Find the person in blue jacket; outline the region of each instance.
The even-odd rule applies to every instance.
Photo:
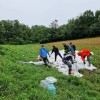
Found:
[[[70,47],[69,45],[70,49],[70,51],[73,56],[74,56],[74,60],[75,58],[75,53],[76,47],[73,43],[72,45],[72,42],[69,43]]]
[[[51,67],[49,66],[48,65],[49,61],[47,57],[48,54],[50,58],[50,56],[48,50],[43,46],[45,45],[41,45],[40,54],[41,58],[42,58],[45,65],[46,66]]]

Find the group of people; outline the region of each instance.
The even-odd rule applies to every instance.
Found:
[[[75,53],[76,47],[71,41],[68,46],[66,43],[62,43],[62,44],[64,48],[64,52],[63,56],[60,54],[59,49],[55,46],[53,44],[52,49],[52,51],[50,55],[47,49],[46,49],[44,45],[41,45],[40,53],[40,57],[41,57],[46,67],[47,66],[50,68],[49,64],[48,66],[49,61],[47,57],[48,54],[50,58],[50,56],[54,51],[55,55],[55,62],[57,59],[58,54],[61,58],[63,63],[65,63],[69,68],[69,74],[71,74],[72,70],[72,64],[76,62],[74,61],[75,57]],[[85,63],[85,57],[87,57],[87,60],[89,63],[90,66],[90,57],[91,55],[90,50],[86,49],[85,49],[80,51],[79,50],[78,55],[81,56],[81,60],[82,58],[84,65]]]

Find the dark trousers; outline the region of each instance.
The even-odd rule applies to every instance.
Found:
[[[69,70],[69,74],[71,74],[72,69],[72,65],[69,61],[65,60],[61,60],[68,66]]]
[[[70,68],[68,69],[72,69],[72,65],[69,61],[65,60],[62,60],[64,63],[65,64]]]
[[[88,57],[87,55],[87,60],[90,66],[90,59],[91,53]]]
[[[46,66],[49,64],[46,63],[50,63],[49,62],[47,57],[45,57],[44,56],[43,61]]]
[[[59,53],[55,53],[55,62],[57,58],[57,54],[58,55],[62,58],[61,54]]]

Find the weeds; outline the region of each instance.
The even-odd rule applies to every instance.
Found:
[[[76,40],[71,41],[72,42],[76,45],[78,50],[80,50],[84,48],[87,48],[91,50],[94,54],[92,58],[91,58],[93,65],[97,66],[97,70],[92,71],[86,70],[81,70],[80,72],[85,75],[81,78],[77,78],[77,77],[63,75],[60,73],[54,68],[49,69],[44,67],[45,66],[37,66],[29,64],[23,64],[17,61],[37,61],[37,57],[39,53],[40,46],[39,44],[23,45],[4,45],[0,46],[0,100],[100,100],[100,55],[100,38],[92,38],[88,39]],[[55,83],[55,86],[57,90],[57,94],[54,96],[46,89],[42,88],[40,85],[40,81],[44,79],[49,76],[52,76],[58,79],[57,83]],[[62,44],[62,42],[55,42],[57,43],[53,43],[45,44],[49,51],[50,50],[52,49],[52,45],[56,45],[60,48],[58,49],[63,49]],[[65,42],[68,43],[70,42],[70,41]]]

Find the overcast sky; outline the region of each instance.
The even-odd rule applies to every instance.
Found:
[[[55,20],[56,18],[58,21],[58,23],[59,25],[66,24],[69,18],[70,19],[75,18],[85,11],[88,10],[92,10],[94,13],[96,10],[100,10],[100,0],[0,0],[0,20],[15,20],[15,19],[19,20],[19,22],[29,26],[36,25],[40,25],[49,26],[51,22]]]

